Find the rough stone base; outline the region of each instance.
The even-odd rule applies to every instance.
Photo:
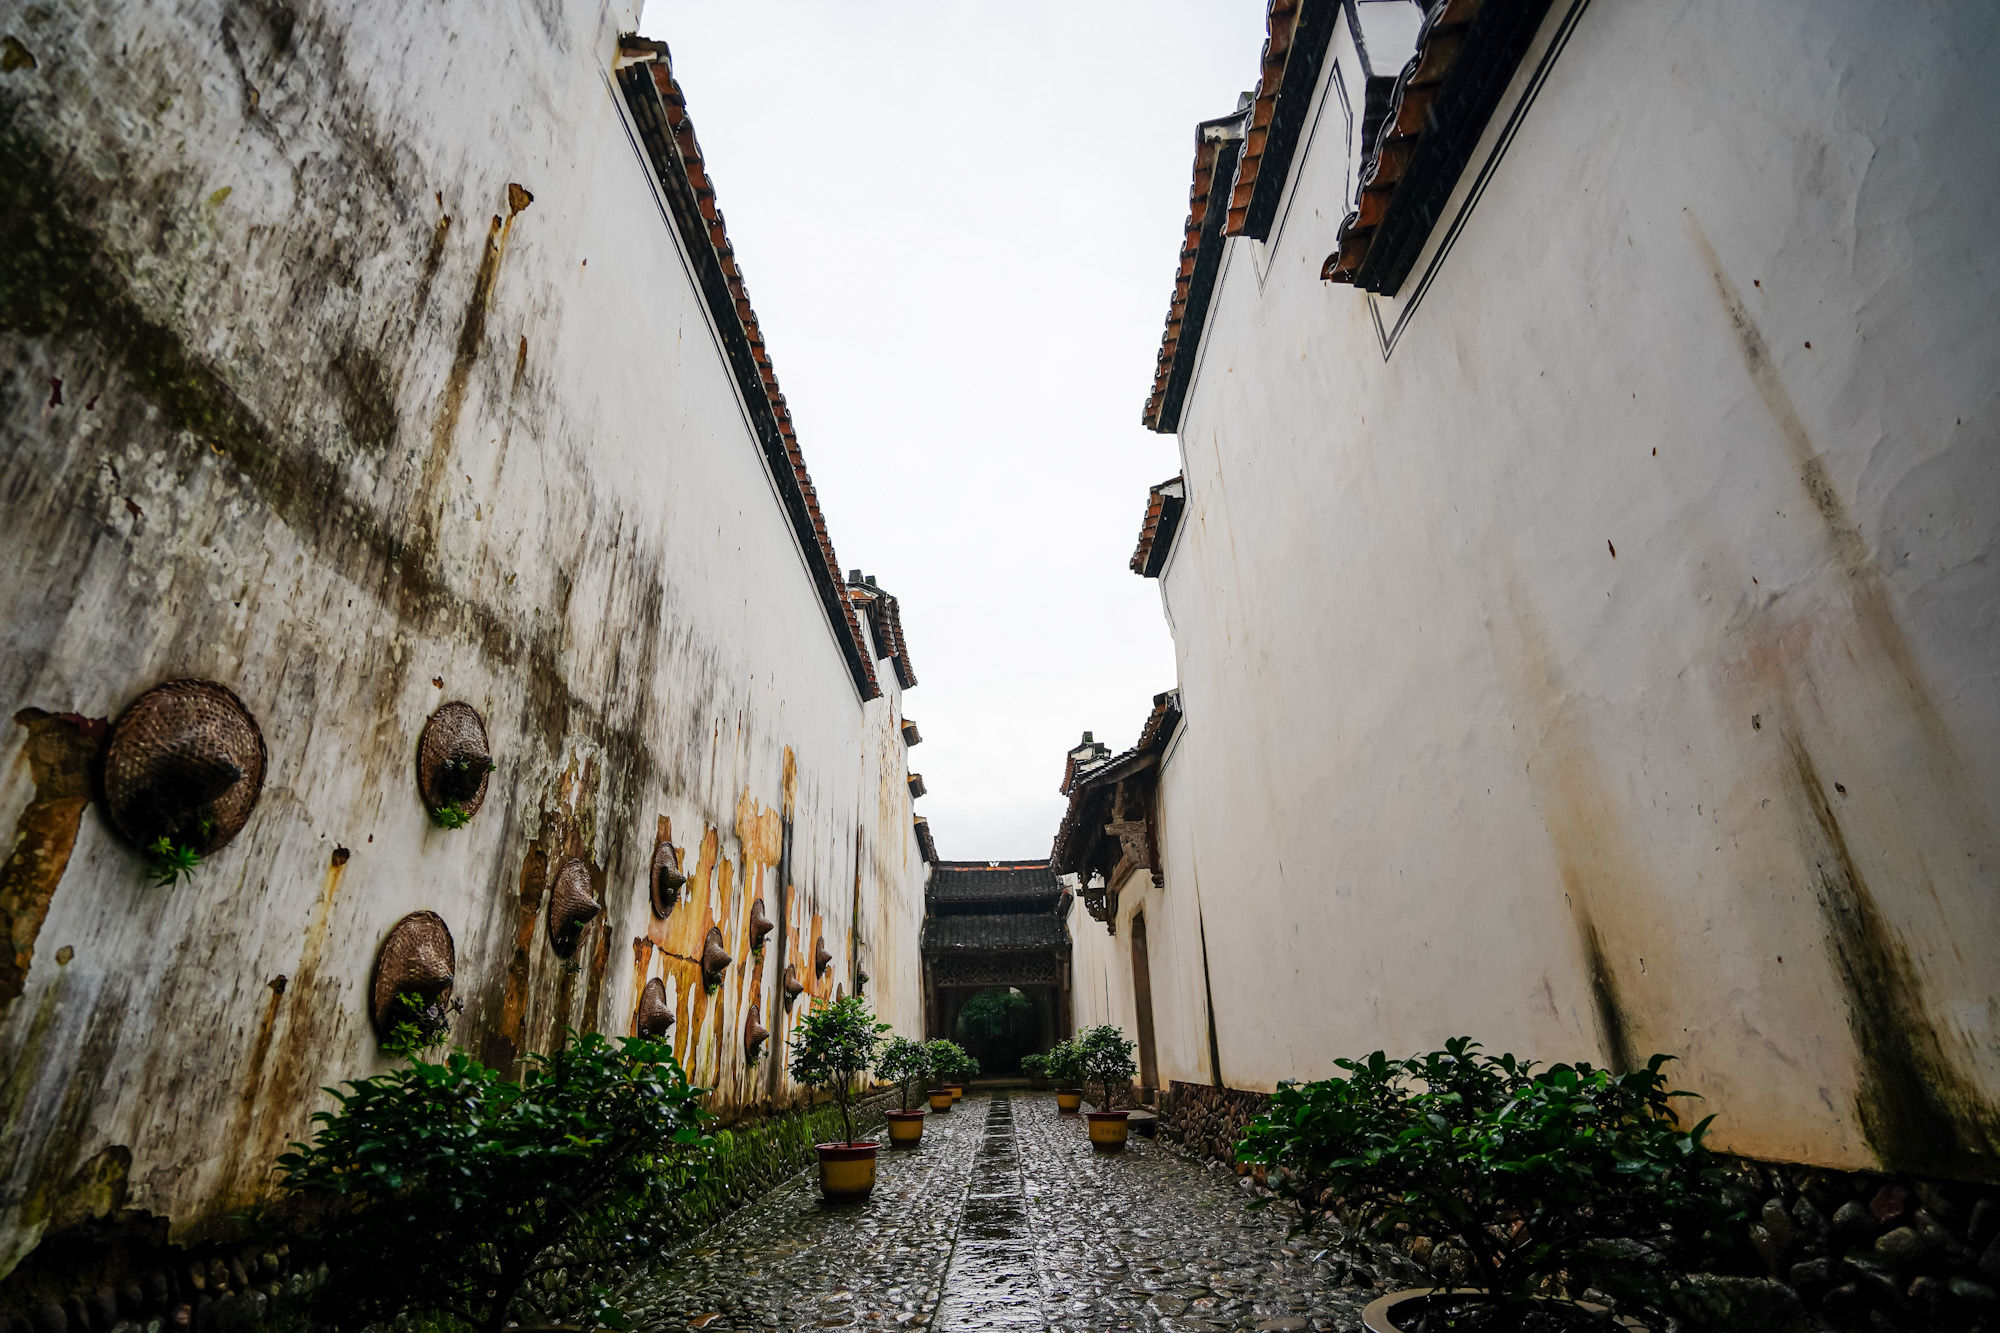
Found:
[[[1175,1080],[1159,1099],[1159,1134],[1198,1155],[1213,1158],[1234,1166],[1233,1145],[1242,1128],[1267,1108],[1270,1096],[1266,1094]]]

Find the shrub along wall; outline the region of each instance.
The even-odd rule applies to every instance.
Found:
[[[1718,1330],[1771,1333],[1867,1330],[1871,1333],[1939,1333],[1943,1330],[2000,1330],[2000,1190],[1984,1185],[1815,1169],[1738,1159],[1736,1201],[1746,1214],[1739,1273],[1701,1275],[1694,1285],[1698,1313]],[[1239,1131],[1268,1105],[1268,1094],[1175,1081],[1160,1108],[1160,1134],[1198,1155],[1217,1159],[1244,1173],[1231,1151]],[[1401,1255],[1437,1280],[1463,1275],[1457,1255],[1401,1228],[1395,1244]]]
[[[306,1309],[325,1274],[302,1268],[278,1229],[246,1242],[180,1248],[167,1244],[163,1227],[123,1226],[98,1233],[84,1227],[13,1275],[0,1306],[0,1333],[140,1333],[151,1325],[193,1333],[232,1333],[236,1330],[310,1328]],[[830,1103],[746,1120],[716,1132],[717,1152],[709,1179],[684,1197],[670,1232],[678,1242],[694,1237],[813,1163],[813,1144],[839,1138],[839,1109]],[[890,1087],[856,1099],[856,1132],[865,1136],[881,1126],[897,1092]]]

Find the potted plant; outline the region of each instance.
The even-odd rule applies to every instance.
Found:
[[[933,1109],[949,1110],[963,1095],[962,1079],[976,1067],[971,1058],[957,1043],[944,1039],[935,1039],[925,1044],[930,1058],[931,1077],[935,1080],[931,1090],[931,1102]]]
[[[930,1077],[929,1052],[924,1044],[899,1036],[889,1040],[875,1066],[876,1075],[899,1085],[901,1110],[887,1112],[890,1146],[894,1149],[915,1149],[920,1145],[924,1122],[924,1110],[910,1108],[911,1084],[927,1084]]]
[[[1055,1085],[1058,1110],[1060,1114],[1078,1114],[1081,1105],[1083,1072],[1082,1055],[1075,1039],[1066,1039],[1052,1048],[1047,1057],[1049,1074]]]
[[[436,1063],[414,1057],[401,1069],[343,1085],[335,1109],[316,1113],[313,1142],[296,1144],[277,1161],[287,1190],[307,1203],[315,1220],[303,1241],[331,1270],[324,1318],[337,1327],[386,1325],[403,1313],[496,1333],[514,1317],[550,1313],[539,1296],[573,1249],[647,1229],[648,1219],[672,1216],[678,1197],[703,1178],[714,1140],[705,1132],[704,1089],[690,1085],[668,1044],[571,1034],[560,1051],[526,1056],[519,1083],[459,1052]],[[553,1313],[570,1321],[617,1325],[622,1317],[585,1283],[556,1284],[562,1302]]]
[[[1129,1085],[1137,1071],[1133,1059],[1135,1043],[1124,1036],[1121,1029],[1109,1024],[1092,1027],[1078,1037],[1077,1044],[1085,1083],[1097,1082],[1101,1093],[1097,1109],[1086,1114],[1092,1148],[1096,1152],[1114,1154],[1124,1151],[1129,1135],[1128,1113],[1115,1108],[1116,1091]]]
[[[940,1039],[934,1039],[924,1043],[929,1085],[927,1092],[930,1108],[935,1113],[949,1113],[955,1101],[943,1083],[949,1071],[953,1066],[955,1043]]]
[[[1023,1073],[1027,1076],[1031,1090],[1045,1090],[1050,1086],[1047,1054],[1032,1053],[1023,1056],[1020,1062]]]
[[[839,1107],[845,1139],[840,1143],[817,1144],[822,1194],[828,1203],[861,1202],[871,1194],[875,1178],[878,1143],[856,1141],[852,1116],[853,1084],[872,1067],[889,1025],[876,1021],[862,997],[853,996],[815,1004],[798,1022],[791,1037],[789,1071],[794,1081],[831,1091]]]
[[[981,1072],[980,1062],[961,1048],[955,1047],[959,1058],[959,1062],[948,1086],[955,1103],[963,1098],[967,1084]]]
[[[1451,1249],[1451,1271],[1465,1273],[1463,1284],[1393,1293],[1368,1308],[1367,1327],[1379,1333],[1441,1328],[1503,1331],[1617,1328],[1614,1317],[1634,1317],[1658,1329],[1673,1311],[1690,1265],[1712,1247],[1723,1246],[1732,1221],[1721,1163],[1703,1144],[1711,1118],[1683,1129],[1671,1101],[1693,1094],[1669,1091],[1661,1070],[1671,1057],[1655,1054],[1642,1069],[1621,1075],[1582,1064],[1538,1068],[1511,1055],[1490,1056],[1465,1037],[1425,1056],[1392,1061],[1379,1051],[1362,1060],[1336,1060],[1344,1075],[1308,1084],[1281,1084],[1265,1113],[1245,1128],[1236,1148],[1237,1161],[1264,1168],[1278,1196],[1295,1201],[1301,1215],[1293,1234],[1309,1230],[1334,1206],[1358,1229],[1382,1235],[1399,1226]],[[1602,1291],[1616,1304],[1613,1311],[1543,1294],[1564,1289]]]

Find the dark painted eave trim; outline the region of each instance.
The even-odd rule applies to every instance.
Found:
[[[1428,113],[1429,129],[1422,137],[1355,274],[1354,286],[1380,295],[1393,296],[1413,269],[1491,118],[1549,10],[1552,0],[1518,0],[1485,4],[1467,28],[1460,54]]]
[[[1240,234],[1267,241],[1291,174],[1293,160],[1307,123],[1323,65],[1342,5],[1341,0],[1302,0],[1298,21],[1287,56],[1282,82],[1276,95],[1261,160]]]
[[[829,566],[773,408],[713,245],[653,76],[654,62],[624,65],[615,75],[695,273],[701,296],[708,307],[789,522],[861,700],[875,699],[881,693],[865,649],[851,626],[846,587]]]
[[[1235,136],[1219,143],[1195,263],[1167,387],[1154,429],[1156,433],[1173,433],[1178,430],[1180,414],[1205,335],[1206,318],[1224,249],[1229,199],[1242,146],[1243,112],[1220,121],[1204,123],[1204,133],[1212,125],[1219,129],[1236,126]]]
[[[1158,578],[1171,550],[1185,506],[1185,498],[1162,493],[1160,511],[1142,574],[1145,578]]]

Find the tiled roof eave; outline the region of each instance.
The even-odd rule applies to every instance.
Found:
[[[656,58],[624,65],[615,75],[656,178],[695,271],[697,287],[715,322],[727,361],[751,415],[759,443],[778,488],[783,508],[805,555],[808,570],[860,698],[865,701],[881,694],[872,659],[846,588],[789,415],[729,243],[686,108],[685,98],[672,76],[665,46],[627,37],[622,45]]]
[[[1229,189],[1242,141],[1243,114],[1239,113],[1203,123],[1197,128],[1197,147],[1188,215],[1175,287],[1156,364],[1155,385],[1142,414],[1142,423],[1150,430],[1167,434],[1177,429],[1180,410],[1206,320],[1206,314],[1220,264]]]
[[[1250,124],[1230,200],[1227,234],[1268,240],[1310,110],[1342,0],[1271,0],[1267,16],[1267,34]]]
[[[1397,79],[1384,125],[1360,169],[1357,205],[1342,222],[1335,249],[1322,266],[1322,279],[1393,296],[1413,267],[1476,146],[1549,9],[1553,0],[1432,0],[1420,31],[1416,51]]]

